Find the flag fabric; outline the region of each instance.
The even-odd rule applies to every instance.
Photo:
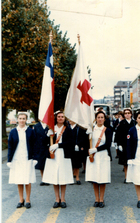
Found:
[[[38,117],[39,119],[40,120],[45,123],[53,130],[54,130],[54,78],[53,61],[53,55],[51,43],[49,43],[48,51],[45,66],[44,73],[43,77],[41,95],[40,100]]]
[[[84,55],[82,49],[81,43],[80,43],[78,55],[75,68],[74,71],[71,81],[71,83],[66,99],[64,112],[66,117],[80,126],[89,130],[89,131],[92,129],[94,117],[94,107],[92,95],[91,90],[91,85],[89,81],[88,72],[87,68],[85,64]]]

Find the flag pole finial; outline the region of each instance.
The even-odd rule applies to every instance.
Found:
[[[79,46],[80,44],[80,35],[79,34],[77,35]]]
[[[49,38],[50,36],[50,42],[52,42],[53,37],[52,33],[52,29],[50,32]]]

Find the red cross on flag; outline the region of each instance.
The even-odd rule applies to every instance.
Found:
[[[84,54],[82,50],[81,42],[80,44],[76,64],[73,75],[71,81],[71,83],[66,99],[64,112],[66,117],[80,126],[87,129],[91,129],[93,125],[94,115],[94,107],[93,100],[91,92],[91,85],[89,81],[87,66],[85,65]]]

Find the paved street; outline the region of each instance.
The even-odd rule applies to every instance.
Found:
[[[39,186],[41,179],[40,173],[37,169],[36,174],[37,180],[36,184],[32,184],[32,188],[31,199],[32,208],[30,209],[23,208],[19,209],[16,209],[16,206],[19,200],[17,186],[8,184],[8,180],[9,170],[6,164],[6,161],[3,161],[2,168],[2,223],[11,223],[15,222],[20,223],[82,223],[88,223],[92,222],[99,223],[108,223],[112,222],[119,223],[140,223],[140,210],[136,206],[137,202],[137,198],[134,186],[133,184],[124,184],[124,172],[122,171],[123,167],[117,164],[118,160],[115,157],[115,151],[112,147],[112,152],[113,160],[111,164],[112,168],[112,180],[111,184],[107,185],[105,195],[105,204],[106,206],[102,209],[93,207],[94,199],[94,194],[92,184],[84,181],[85,175],[81,173],[82,169],[80,171],[80,178],[82,185],[67,185],[66,197],[67,207],[66,209],[57,208],[59,209],[52,209],[55,199],[54,193],[52,185],[48,186]]]

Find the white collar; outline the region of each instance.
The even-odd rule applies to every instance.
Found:
[[[132,119],[128,120],[126,118],[126,120],[130,125],[131,120]]]
[[[140,125],[139,127],[137,123],[136,126],[136,128],[139,132],[140,130]]]
[[[26,130],[28,127],[26,124],[23,128],[19,127],[19,124],[17,127],[17,131],[26,131]]]
[[[103,125],[100,127],[97,126],[97,123],[94,128],[96,130],[101,130],[102,131],[104,127],[104,125]]]
[[[45,123],[40,122],[44,130],[46,128],[47,124]]]
[[[76,125],[75,123],[74,125],[70,125],[72,130],[73,129],[74,129]]]
[[[56,124],[55,126],[55,133],[56,133],[61,131],[64,125],[63,125],[59,128]]]

